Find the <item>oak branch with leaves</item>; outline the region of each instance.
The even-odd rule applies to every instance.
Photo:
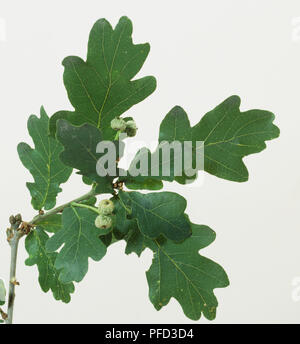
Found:
[[[0,305],[7,303],[7,312],[0,308],[2,322],[12,323],[15,294],[15,288],[19,284],[16,275],[17,252],[20,239],[26,235],[25,246],[29,256],[24,263],[30,266],[37,265],[39,285],[44,292],[51,290],[55,299],[68,303],[74,290],[74,282],[81,282],[88,270],[88,258],[99,262],[113,243],[122,240],[126,242],[125,254],[136,253],[139,257],[146,247],[153,251],[153,262],[146,275],[149,286],[149,298],[157,310],[168,304],[172,296],[179,302],[185,315],[195,321],[203,314],[208,319],[215,319],[218,302],[214,294],[214,288],[223,288],[229,285],[228,277],[220,265],[199,254],[199,250],[211,244],[215,238],[215,232],[207,226],[192,223],[185,212],[187,201],[177,193],[160,191],[163,187],[163,181],[185,184],[193,182],[197,177],[197,172],[192,176],[176,174],[170,157],[170,175],[163,175],[163,161],[158,161],[158,173],[154,176],[142,174],[133,177],[130,172],[145,153],[150,160],[152,153],[147,149],[139,150],[125,175],[119,173],[118,163],[123,153],[119,149],[116,161],[117,176],[99,176],[95,166],[104,153],[98,153],[96,147],[99,142],[110,141],[117,145],[120,133],[125,132],[129,141],[137,131],[134,119],[121,116],[133,106],[152,94],[156,87],[156,79],[151,76],[134,79],[144,63],[150,48],[149,44],[132,44],[132,22],[126,17],[122,17],[114,29],[106,19],[97,20],[90,32],[86,62],[77,56],[70,56],[64,59],[64,83],[74,111],[59,111],[49,118],[43,107],[39,117],[32,115],[28,121],[28,130],[34,144],[34,149],[25,143],[18,144],[18,151],[22,164],[32,173],[33,181],[26,184],[31,196],[31,203],[37,214],[29,221],[24,221],[20,214],[9,217],[10,226],[7,230],[7,239],[11,247],[10,275],[7,296],[4,282],[0,279]],[[217,177],[236,182],[248,181],[248,172],[242,157],[264,150],[266,146],[265,141],[279,137],[279,129],[273,124],[274,116],[271,112],[260,110],[239,111],[240,99],[236,96],[231,96],[211,111],[205,114],[195,126],[191,126],[187,115],[181,107],[175,106],[165,117],[160,125],[158,145],[164,142],[192,142],[192,162],[200,154],[195,145],[198,140],[204,143],[204,170]],[[82,176],[82,180],[91,189],[88,193],[56,208],[56,198],[61,189],[61,184],[66,183],[74,169]],[[97,195],[104,195],[105,199],[98,204]],[[145,193],[135,190],[151,190],[155,192]]]

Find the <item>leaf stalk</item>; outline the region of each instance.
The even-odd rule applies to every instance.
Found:
[[[91,206],[84,204],[73,202],[72,201],[71,206],[72,206],[84,208],[86,208],[92,211],[93,211],[99,215],[100,213],[96,207]]]

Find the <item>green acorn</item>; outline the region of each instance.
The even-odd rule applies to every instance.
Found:
[[[102,215],[98,215],[95,220],[95,226],[98,228],[103,229],[107,229],[111,227],[112,225],[112,218],[110,216],[104,215],[100,214]]]
[[[118,118],[114,118],[111,122],[111,128],[115,130],[117,130],[123,132],[125,131],[126,127],[126,123],[123,119],[116,117]]]
[[[134,120],[128,120],[130,121],[126,122],[126,127],[125,131],[128,136],[130,137],[134,137],[136,135],[137,129],[136,124]]]
[[[114,203],[110,200],[106,199],[101,201],[100,202],[98,206],[99,213],[103,215],[108,215],[112,214],[112,213],[114,209]]]

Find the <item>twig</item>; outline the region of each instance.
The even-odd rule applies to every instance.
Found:
[[[16,270],[17,260],[18,244],[21,237],[25,235],[25,231],[19,229],[22,220],[20,215],[17,215],[15,218],[13,217],[10,218],[11,223],[11,227],[8,231],[8,238],[7,238],[11,248],[10,272],[9,282],[8,301],[7,317],[6,322],[8,324],[12,324],[13,314],[15,295],[15,286],[19,284],[16,280]]]
[[[32,228],[42,220],[54,214],[58,213],[62,211],[73,203],[78,203],[96,195],[95,189],[94,187],[91,191],[84,195],[69,202],[55,208],[45,213],[41,213],[35,217],[29,222],[22,222],[21,214],[20,216],[19,213],[16,217],[12,216],[10,218],[11,227],[7,231],[7,239],[10,245],[11,249],[10,272],[9,288],[8,297],[8,305],[7,314],[0,311],[1,315],[6,317],[6,324],[12,324],[14,306],[15,294],[15,286],[19,284],[16,279],[16,275],[17,257],[19,240],[25,235],[29,233]]]
[[[67,207],[71,206],[72,203],[78,203],[85,200],[97,195],[94,189],[94,187],[91,191],[84,195],[69,202],[55,208],[43,214],[38,215],[32,219],[29,223],[31,225],[38,224],[38,222],[39,222],[50,216],[58,213],[62,211]]]

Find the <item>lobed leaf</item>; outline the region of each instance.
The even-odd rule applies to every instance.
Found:
[[[199,255],[198,250],[210,244],[215,239],[215,233],[207,226],[192,224],[192,235],[183,242],[178,244],[168,240],[161,240],[157,239],[153,241],[148,240],[147,245],[154,253],[152,264],[146,274],[149,287],[149,297],[155,308],[159,310],[169,302],[172,296],[180,303],[185,315],[193,320],[198,320],[203,312],[205,317],[211,320],[215,318],[218,304],[217,300],[213,292],[214,288],[223,288],[229,285],[228,277],[222,267],[211,260]]]
[[[88,123],[101,129],[106,140],[114,138],[114,132],[110,127],[110,123],[113,118],[121,115],[126,111],[149,96],[156,89],[156,81],[154,77],[149,76],[134,80],[131,79],[140,71],[150,50],[149,43],[134,45],[132,41],[132,22],[126,17],[122,16],[114,30],[108,21],[101,19],[94,24],[89,37],[87,58],[86,62],[75,56],[70,56],[64,59],[63,63],[64,69],[64,83],[70,100],[75,110],[71,111],[60,111],[52,116],[50,124],[50,131],[54,136],[57,119],[65,119],[76,126]]]
[[[54,207],[56,203],[56,197],[59,192],[61,192],[60,184],[65,183],[68,179],[73,169],[67,166],[66,166],[60,161],[59,156],[64,147],[56,140],[49,136],[48,128],[49,124],[49,119],[44,109],[41,108],[40,118],[33,115],[28,119],[28,131],[34,142],[35,147],[33,150],[27,143],[20,143],[18,146],[18,152],[20,159],[23,164],[30,172],[34,179],[34,183],[26,183],[32,197],[32,201],[31,202],[34,209],[39,210],[43,208],[50,209]]]
[[[279,137],[279,129],[272,123],[275,117],[273,113],[262,110],[250,110],[243,112],[240,111],[240,98],[236,96],[232,96],[204,116],[197,125],[192,128],[192,134],[193,140],[204,141],[205,145],[205,171],[218,177],[232,181],[243,182],[248,180],[248,171],[242,159],[246,156],[251,154],[260,152],[266,148],[265,141]]]
[[[88,271],[88,259],[89,257],[96,261],[101,260],[106,253],[106,247],[99,238],[101,234],[101,230],[95,227],[95,222],[96,214],[88,209],[82,208],[69,207],[64,209],[62,216],[62,229],[53,235],[46,243],[46,248],[49,252],[53,252],[60,248],[63,244],[64,245],[58,254],[55,263],[55,268],[60,270],[59,280],[63,283],[67,283],[73,281],[80,282]]]
[[[159,143],[164,144],[176,141],[182,144],[182,162],[184,158],[183,142],[192,140],[193,148],[192,160],[195,167],[196,156],[203,153],[196,146],[196,141],[202,141],[204,146],[204,170],[209,173],[221,178],[238,182],[243,182],[248,180],[248,171],[242,159],[248,155],[259,152],[266,148],[265,141],[273,139],[279,136],[279,129],[272,123],[275,115],[270,112],[262,110],[251,110],[244,112],[239,111],[240,102],[240,98],[236,96],[232,96],[208,113],[193,127],[191,127],[188,117],[184,110],[178,106],[174,107],[166,116],[162,122],[160,127],[159,138]],[[188,183],[194,180],[197,176],[186,176],[182,163],[181,177],[175,174],[174,161],[174,154],[170,154],[169,158],[160,159],[156,162],[151,160],[151,152],[147,149],[141,149],[133,160],[129,169],[129,177],[124,178],[125,183],[130,187],[131,179],[130,175],[138,162],[146,156],[148,160],[148,176],[138,175],[135,180],[142,185],[147,183],[151,180],[157,180],[176,181],[182,184]],[[170,175],[163,174],[163,166],[170,163]],[[157,176],[151,175],[151,169],[157,167],[159,172]]]
[[[26,259],[25,264],[29,266],[37,265],[39,273],[39,283],[43,291],[47,292],[51,289],[53,295],[56,300],[61,300],[66,303],[70,302],[71,299],[70,294],[74,292],[74,287],[73,283],[62,283],[59,279],[59,275],[61,271],[55,267],[55,261],[57,257],[57,252],[47,252],[45,245],[49,237],[44,230],[40,227],[36,227],[26,238],[25,243],[25,247],[30,257]]]

